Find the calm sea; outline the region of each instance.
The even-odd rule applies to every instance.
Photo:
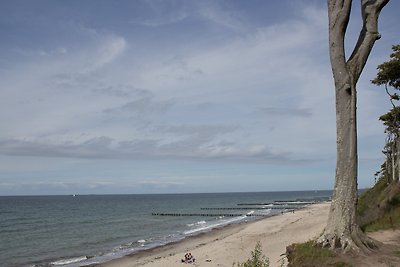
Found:
[[[78,266],[102,262],[146,249],[167,244],[174,241],[231,223],[236,223],[246,220],[253,220],[261,217],[248,215],[257,215],[270,216],[292,207],[297,207],[298,203],[286,203],[280,202],[272,204],[276,201],[312,201],[327,200],[331,195],[332,191],[304,191],[300,192],[268,192],[244,193],[181,194],[131,195],[93,195],[61,196],[28,196],[0,197],[0,266]],[[190,214],[193,216],[168,216],[152,215],[156,213]],[[200,214],[211,214],[214,216],[195,216]]]

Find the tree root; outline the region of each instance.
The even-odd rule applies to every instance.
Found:
[[[364,253],[368,254],[368,253],[378,249],[380,242],[372,239],[360,230],[356,230],[351,234],[345,234],[343,233],[340,235],[328,233],[326,232],[322,235],[316,240],[316,244],[318,245],[345,253],[349,253],[353,252],[358,253]]]

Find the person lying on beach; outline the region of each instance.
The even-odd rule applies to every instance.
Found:
[[[181,262],[186,263],[193,263],[195,262],[195,258],[193,257],[191,253],[186,253],[184,257],[185,258],[181,260]]]

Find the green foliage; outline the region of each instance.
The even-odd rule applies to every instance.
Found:
[[[388,187],[385,177],[381,177],[377,182],[374,187],[371,188],[362,193],[360,197],[359,198],[357,206],[357,211],[358,215],[362,217],[375,208],[379,208],[377,204],[383,200],[383,191]]]
[[[388,184],[386,177],[381,177],[375,185],[374,187],[368,190],[361,195],[358,202],[357,211],[361,228],[365,231],[374,231],[395,228],[400,228],[400,184]]]
[[[393,229],[397,229],[400,228],[400,207],[397,208],[392,210],[388,212],[382,217],[372,223],[365,226],[365,231],[370,232],[381,230]]]
[[[400,195],[397,195],[395,196],[388,201],[388,209],[391,209],[396,208],[400,206]]]
[[[260,242],[257,242],[254,251],[251,252],[251,258],[246,261],[242,263],[237,263],[237,266],[240,267],[269,267],[269,259],[262,253],[261,244]],[[232,265],[235,266],[235,265],[236,264]]]
[[[377,85],[381,85],[386,84],[396,89],[400,89],[400,45],[394,45],[392,48],[393,52],[390,56],[390,60],[381,64],[377,67],[378,70],[377,77],[371,82]]]
[[[381,120],[386,127],[385,132],[392,133],[398,133],[400,126],[400,120],[397,118],[400,118],[400,107],[394,107],[387,113],[381,116],[380,116],[379,120]]]
[[[390,60],[381,64],[377,66],[378,71],[377,75],[375,79],[371,81],[373,84],[380,85],[385,85],[385,89],[390,98],[390,100],[394,108],[386,114],[382,115],[380,119],[386,127],[385,132],[389,134],[394,134],[396,138],[399,137],[400,123],[400,108],[395,105],[394,101],[399,101],[400,97],[397,93],[389,92],[388,86],[396,90],[400,90],[400,45],[394,45],[392,48],[393,52],[390,56]]]

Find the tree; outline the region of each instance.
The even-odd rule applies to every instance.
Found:
[[[386,142],[383,153],[386,155],[385,168],[385,175],[387,178],[388,183],[397,183],[400,179],[400,107],[396,103],[400,98],[396,92],[400,89],[400,45],[394,45],[392,48],[393,52],[390,56],[390,60],[381,64],[377,68],[378,70],[377,77],[371,81],[373,84],[385,86],[385,90],[388,95],[393,107],[389,112],[381,116],[380,119],[386,127],[385,131],[387,134]]]
[[[357,167],[358,163],[357,150],[356,105],[356,85],[376,40],[381,39],[378,30],[378,19],[380,11],[390,0],[361,0],[361,9],[363,25],[359,35],[358,40],[350,57],[346,59],[344,42],[351,11],[352,0],[328,0],[329,36],[329,52],[335,87],[336,105],[337,147],[337,157],[335,179],[335,185],[327,225],[323,233],[317,242],[325,247],[338,248],[345,252],[353,250],[362,250],[372,247],[373,243],[361,230],[357,222],[356,209],[358,195],[357,190]]]
[[[390,86],[397,90],[400,90],[400,45],[393,45],[392,48],[393,52],[390,56],[390,60],[381,64],[377,67],[378,71],[377,76],[372,82],[373,84],[380,85],[385,85],[386,91],[392,99],[399,100],[399,96],[396,94],[391,94],[388,90],[388,86]]]

